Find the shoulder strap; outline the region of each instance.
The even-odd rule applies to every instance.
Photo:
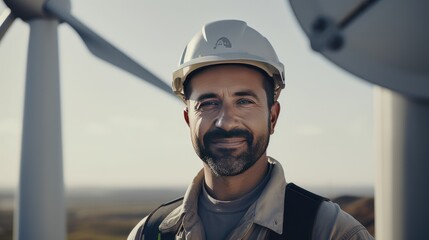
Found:
[[[164,219],[175,209],[180,205],[181,205],[183,201],[183,197],[171,201],[163,204],[149,214],[146,220],[144,225],[140,226],[136,235],[135,240],[154,240],[161,239],[161,234],[159,230],[159,226]],[[162,239],[174,239],[175,232],[173,233],[162,233]]]
[[[319,207],[323,201],[327,201],[328,199],[310,192],[290,182],[286,187],[285,193],[283,231],[282,236],[272,231],[268,239],[273,240],[311,240],[312,236],[313,228]],[[183,202],[183,197],[182,197],[167,203],[163,204],[148,215],[146,222],[138,230],[135,240],[156,240],[160,239],[165,240],[170,239],[174,239],[175,232],[164,233],[160,233],[159,226],[165,217]]]
[[[286,187],[285,196],[284,218],[283,225],[283,232],[281,236],[272,231],[269,239],[277,240],[281,239],[294,240],[311,240],[314,225],[318,210],[322,202],[329,200],[325,198],[308,191],[290,182]]]

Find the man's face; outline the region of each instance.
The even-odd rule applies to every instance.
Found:
[[[185,112],[185,119],[189,125],[194,149],[201,159],[209,166],[213,173],[219,176],[235,176],[247,170],[258,160],[265,157],[270,135],[273,131],[279,111],[279,105],[277,101],[270,110],[268,106],[266,93],[263,87],[264,76],[255,70],[240,65],[222,65],[209,68],[195,75],[188,86],[191,89]]]

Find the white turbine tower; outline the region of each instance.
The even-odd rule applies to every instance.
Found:
[[[66,238],[66,223],[64,199],[64,188],[62,154],[61,118],[58,44],[57,27],[62,22],[69,24],[80,36],[90,51],[96,56],[128,72],[137,76],[171,95],[171,88],[161,80],[91,30],[70,14],[70,0],[4,0],[9,8],[0,16],[0,41],[16,17],[20,18],[28,23],[30,27],[26,80],[23,131],[21,153],[21,160],[17,211],[15,211],[15,239],[25,240],[30,239],[57,240]]]
[[[382,240],[427,239],[429,207],[428,175],[429,163],[429,34],[428,28],[429,18],[429,1],[411,0],[407,1],[399,0],[367,0],[351,1],[333,0],[329,1],[315,0],[290,0],[292,8],[303,29],[309,38],[313,49],[344,69],[368,81],[383,87],[377,87],[375,98],[376,106],[377,152],[378,150],[375,194],[376,206],[376,239]]]

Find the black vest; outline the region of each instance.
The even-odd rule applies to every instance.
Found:
[[[290,183],[286,186],[284,208],[283,233],[280,235],[272,231],[271,230],[267,239],[274,240],[282,239],[293,240],[311,240],[314,225],[318,210],[322,202],[329,200],[325,198],[310,192],[292,183]],[[140,226],[136,235],[135,240],[171,240],[175,239],[175,234],[180,229],[173,229],[167,232],[162,232],[159,230],[159,226],[164,219],[175,209],[181,205],[183,201],[183,197],[162,205],[149,214],[144,225]]]

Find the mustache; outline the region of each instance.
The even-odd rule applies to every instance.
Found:
[[[252,134],[248,131],[243,129],[234,129],[230,131],[227,131],[223,129],[219,128],[214,128],[214,129],[206,133],[204,137],[203,138],[204,143],[206,144],[214,140],[215,139],[221,138],[225,138],[242,137],[246,139],[247,143],[252,143],[253,139],[253,138]]]

